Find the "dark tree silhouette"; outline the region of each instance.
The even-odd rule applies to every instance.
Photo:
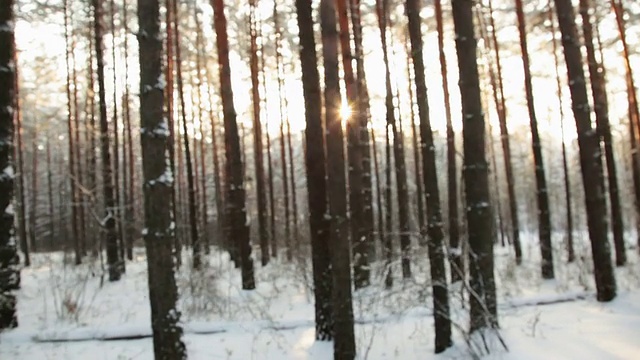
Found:
[[[171,190],[173,183],[173,175],[167,163],[167,144],[169,137],[168,123],[163,114],[164,83],[162,81],[162,54],[163,46],[160,34],[160,8],[158,0],[138,0],[140,84],[141,139],[144,183],[145,229],[143,233],[147,253],[149,296],[151,308],[151,320],[155,359],[187,359],[185,344],[181,341],[182,329],[178,324],[180,320],[180,313],[176,310],[177,290],[174,276],[175,262],[172,254],[174,245],[175,227],[171,210]]]
[[[18,325],[16,312],[17,300],[12,291],[18,289],[20,285],[19,259],[14,234],[14,214],[11,210],[13,198],[14,179],[13,175],[12,162],[15,108],[17,100],[16,96],[17,84],[15,54],[13,0],[7,0],[0,3],[0,168],[2,172],[0,176],[0,208],[2,212],[0,219],[0,329],[16,327]]]
[[[107,117],[107,111],[105,82],[104,59],[103,28],[102,21],[103,15],[102,0],[92,0],[92,5],[94,13],[94,30],[95,52],[97,63],[97,68],[99,107],[100,146],[101,150],[102,169],[103,193],[106,215],[103,221],[103,225],[106,233],[106,245],[108,272],[110,281],[116,281],[120,279],[122,272],[118,247],[119,246],[118,235],[116,225],[115,202],[109,134],[109,129]]]
[[[616,284],[607,235],[607,216],[605,199],[601,182],[603,172],[598,135],[591,126],[590,111],[579,39],[576,26],[574,10],[570,0],[554,0],[562,41],[572,102],[572,107],[577,129],[581,169],[586,202],[587,220],[591,244],[598,301],[609,301],[616,297]]]
[[[331,264],[333,281],[332,298],[333,319],[334,359],[354,359],[356,355],[352,301],[349,235],[349,225],[347,219],[347,200],[344,145],[342,126],[340,115],[340,102],[338,37],[335,0],[320,0],[320,20],[322,37],[325,83],[324,97],[326,125],[326,157],[331,160],[327,163],[327,184],[329,207],[328,213],[331,218],[330,232]]]
[[[437,176],[435,149],[429,113],[424,61],[422,53],[423,49],[423,41],[420,29],[421,23],[419,2],[415,0],[407,0],[406,5],[411,46],[411,54],[413,62],[420,127],[423,173],[423,181],[427,202],[427,229],[420,231],[428,237],[430,269],[433,295],[434,316],[436,333],[435,344],[435,353],[444,352],[452,343],[451,338],[451,325],[445,265],[445,258],[443,241],[444,237]],[[460,79],[465,79],[462,75]]]
[[[243,165],[233,95],[231,80],[231,70],[229,62],[229,48],[227,32],[227,21],[224,12],[224,0],[211,0],[214,11],[214,25],[216,36],[220,77],[220,90],[224,115],[224,132],[226,155],[226,205],[226,217],[225,221],[229,227],[230,241],[236,242],[239,250],[242,278],[242,288],[246,290],[255,289],[254,270],[249,233],[249,228],[246,222],[246,212]]]
[[[495,289],[493,252],[494,236],[488,184],[488,167],[485,148],[485,122],[483,114],[476,53],[477,43],[475,36],[471,0],[452,0],[452,7],[456,39],[456,46],[458,62],[462,108],[464,165],[463,169],[469,249],[470,323],[471,332],[484,328],[497,326],[497,310]]]
[[[311,240],[315,304],[316,340],[328,340],[332,338],[332,278],[330,261],[330,223],[325,217],[327,206],[324,131],[322,116],[322,96],[317,61],[316,46],[314,36],[311,2],[304,0],[296,0],[296,11],[300,42],[300,58],[302,70],[302,83],[305,102],[306,128],[305,132],[306,146],[306,165],[309,212],[309,223]]]
[[[602,65],[596,58],[596,53],[594,43],[594,31],[589,13],[590,9],[594,9],[593,4],[590,0],[580,0],[579,9],[582,20],[583,37],[586,49],[588,67],[596,120],[597,131],[603,144],[607,170],[608,180],[608,186],[609,204],[611,212],[611,222],[615,251],[616,261],[616,265],[622,266],[627,262],[623,232],[623,226],[622,213],[619,193],[615,159],[613,151],[612,140],[609,118],[608,102],[604,69]]]
[[[526,34],[526,22],[524,13],[522,0],[515,0],[521,52],[522,54],[526,99],[530,122],[532,141],[532,147],[534,158],[534,166],[536,182],[536,189],[538,212],[539,238],[541,254],[541,270],[543,279],[550,279],[554,278],[553,256],[551,240],[551,225],[549,205],[549,198],[543,160],[542,149],[539,133],[534,101],[531,71],[529,64],[529,55]]]

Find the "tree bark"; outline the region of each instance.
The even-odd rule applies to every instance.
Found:
[[[325,216],[327,212],[327,192],[325,160],[324,131],[322,117],[322,96],[317,61],[317,55],[314,34],[311,2],[303,0],[296,0],[296,11],[300,42],[300,58],[302,70],[302,78],[306,123],[305,137],[306,141],[306,158],[307,190],[309,209],[309,221],[311,241],[313,277],[314,283],[316,340],[329,340],[333,338],[332,281],[330,246],[330,223]]]
[[[76,158],[75,152],[76,148],[74,140],[73,102],[73,98],[71,90],[71,55],[73,50],[71,46],[70,39],[72,35],[69,28],[69,21],[71,16],[70,11],[71,11],[68,0],[63,1],[64,15],[65,37],[65,45],[66,49],[65,53],[66,67],[66,85],[67,107],[67,127],[69,166],[72,216],[71,221],[75,258],[75,264],[78,265],[81,263],[82,254],[80,242],[78,205],[79,201],[78,192],[76,184],[76,166],[75,162]]]
[[[7,0],[0,3],[0,168],[3,169],[0,178],[0,208],[3,212],[0,221],[0,329],[13,328],[18,326],[16,310],[17,304],[17,299],[13,291],[20,287],[19,259],[14,234],[13,236],[14,213],[11,208],[13,199],[14,177],[12,161],[15,109],[18,100],[16,94],[17,90],[16,57],[15,53],[13,0]]]
[[[472,0],[452,0],[452,6],[458,63],[463,120],[463,143],[464,163],[463,168],[469,248],[470,324],[470,331],[474,332],[478,330],[497,326],[497,307],[495,289],[493,249],[494,237],[491,208],[489,200],[488,167],[485,148],[485,123],[482,107],[476,52],[477,44],[474,32],[472,9]]]
[[[599,137],[603,143],[608,177],[608,186],[609,204],[611,211],[611,222],[615,252],[617,266],[623,266],[627,262],[623,230],[623,223],[615,160],[612,143],[612,138],[609,119],[608,102],[604,69],[601,63],[596,59],[596,55],[594,43],[594,32],[589,13],[590,9],[595,9],[592,2],[588,0],[580,0],[579,10],[581,15],[582,21],[583,36],[586,48],[587,60],[596,120],[596,126]]]
[[[138,6],[140,70],[140,93],[141,137],[144,183],[145,229],[143,233],[147,253],[149,296],[151,308],[151,320],[155,359],[187,359],[186,347],[182,341],[182,329],[179,323],[181,314],[176,310],[177,290],[174,274],[176,264],[172,254],[174,245],[175,227],[171,210],[171,193],[173,174],[168,164],[167,151],[169,136],[168,123],[163,114],[164,84],[161,80],[163,76],[162,67],[162,42],[160,34],[160,17],[158,0],[138,0]]]
[[[607,237],[607,228],[606,205],[603,191],[600,180],[603,174],[598,135],[591,125],[590,113],[584,73],[580,43],[575,22],[575,14],[570,0],[554,0],[561,34],[572,102],[572,106],[578,134],[578,141],[587,212],[587,218],[594,265],[594,272],[598,301],[611,301],[616,295],[616,284]]]
[[[284,218],[284,238],[286,255],[287,261],[291,261],[293,257],[291,243],[290,215],[289,200],[289,181],[287,169],[286,150],[286,143],[284,127],[285,127],[285,119],[288,115],[288,105],[286,95],[284,92],[284,68],[281,50],[281,44],[282,30],[279,21],[279,16],[277,6],[277,1],[274,1],[273,14],[275,30],[276,69],[278,85],[278,89],[280,121],[280,156],[283,192]],[[271,246],[276,246],[275,240]],[[275,249],[273,255],[275,258]]]
[[[267,220],[266,191],[264,175],[262,129],[260,110],[261,101],[260,94],[258,46],[257,41],[258,32],[257,27],[256,0],[249,0],[250,10],[250,65],[252,92],[253,116],[253,130],[254,160],[258,214],[258,230],[261,253],[261,262],[263,266],[267,265],[269,261],[269,237]]]
[[[541,254],[541,272],[544,279],[554,279],[553,255],[551,239],[551,225],[549,205],[549,199],[544,166],[541,143],[539,134],[535,109],[531,72],[529,62],[529,56],[526,35],[526,22],[524,13],[522,0],[515,0],[521,51],[522,55],[526,97],[530,123],[536,182],[536,190],[538,210],[539,239]]]
[[[230,239],[238,244],[241,265],[242,281],[242,288],[246,290],[255,289],[254,271],[248,225],[246,221],[246,209],[243,173],[243,163],[241,157],[240,140],[238,134],[238,128],[233,98],[231,79],[231,70],[229,62],[229,49],[227,33],[227,22],[224,12],[224,0],[211,0],[214,11],[214,24],[219,65],[221,93],[224,116],[226,159],[226,184],[227,199],[226,203],[228,215],[226,219],[230,228]]]
[[[419,0],[407,0],[406,5],[411,45],[411,54],[413,62],[420,127],[423,173],[423,183],[426,194],[427,230],[422,232],[428,236],[428,245],[433,296],[434,315],[436,336],[435,341],[435,353],[444,352],[452,344],[451,335],[451,325],[445,265],[445,258],[443,241],[444,237],[435,157],[435,148],[429,113],[424,61],[422,53],[423,49],[423,42],[420,28],[421,22]]]
[[[441,71],[445,110],[447,147],[447,173],[448,209],[449,231],[449,255],[451,266],[451,282],[454,283],[463,279],[463,270],[462,255],[460,245],[460,238],[458,208],[458,195],[455,135],[453,128],[451,110],[447,63],[444,48],[444,28],[443,14],[441,0],[434,0],[438,38],[439,58]]]
[[[403,278],[411,278],[410,255],[411,249],[408,189],[402,131],[398,129],[395,116],[395,107],[393,101],[393,92],[391,82],[391,75],[389,66],[389,62],[387,38],[388,4],[386,0],[381,1],[377,1],[376,6],[383,53],[383,60],[385,64],[385,81],[386,95],[385,99],[386,111],[386,126],[391,128],[391,132],[393,136],[393,148],[395,163],[396,186],[398,206],[398,216],[400,235],[400,245],[402,256],[401,262],[402,268]]]
[[[194,269],[199,270],[202,264],[202,247],[198,231],[198,227],[196,203],[196,195],[194,175],[194,167],[193,167],[186,115],[186,107],[183,88],[182,65],[179,24],[179,15],[177,1],[173,1],[174,26],[176,63],[176,77],[180,104],[184,146],[185,156],[185,162],[187,178],[188,194],[188,200],[189,232],[193,254],[193,261],[192,265]]]
[[[573,241],[573,226],[572,203],[572,199],[570,181],[565,140],[563,95],[560,75],[559,70],[559,61],[557,53],[556,29],[555,20],[553,13],[553,2],[549,2],[548,16],[551,26],[551,30],[554,35],[552,40],[553,46],[553,51],[557,92],[559,103],[559,109],[561,133],[562,142],[561,143],[562,152],[563,174],[565,193],[566,221],[567,223],[567,239],[566,243],[567,255],[567,262],[571,263],[575,260],[575,255]]]
[[[325,83],[324,96],[325,100],[326,134],[327,158],[331,160],[327,163],[327,183],[329,207],[328,212],[331,218],[330,232],[331,262],[333,281],[332,301],[333,313],[334,359],[355,359],[356,351],[355,346],[354,323],[352,303],[349,234],[349,225],[347,221],[347,198],[345,168],[344,140],[340,115],[340,96],[338,56],[338,37],[335,0],[320,0],[320,17],[322,40]]]
[[[366,82],[363,44],[363,39],[360,10],[360,0],[349,0],[349,11],[350,11],[354,42],[354,52],[356,63],[356,75],[357,109],[354,119],[358,133],[358,148],[361,165],[359,171],[361,179],[359,185],[361,189],[360,200],[362,205],[361,224],[362,231],[360,237],[361,244],[367,254],[367,264],[374,260],[376,255],[373,237],[374,226],[372,200],[371,161],[368,126],[370,121],[369,96]]]
[[[501,140],[502,145],[507,183],[508,197],[512,228],[512,235],[517,264],[520,264],[522,260],[522,253],[519,235],[519,226],[517,202],[515,191],[515,184],[512,161],[509,133],[507,123],[506,108],[503,83],[502,68],[499,45],[496,34],[496,29],[492,1],[489,0],[488,4],[489,8],[489,17],[491,29],[491,35],[495,57],[497,77],[497,82],[499,93],[499,98],[498,115],[500,124]]]
[[[121,275],[121,267],[118,246],[118,233],[116,228],[114,187],[112,173],[108,123],[107,118],[107,110],[105,89],[105,85],[103,33],[102,20],[103,17],[102,0],[92,0],[92,6],[94,10],[94,31],[97,65],[99,105],[100,127],[100,141],[102,165],[103,191],[106,215],[103,221],[106,237],[107,260],[109,277],[109,281],[116,281],[120,279]]]

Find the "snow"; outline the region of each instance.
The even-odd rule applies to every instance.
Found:
[[[576,243],[577,262],[564,265],[561,234],[554,234],[556,273],[556,280],[541,280],[537,234],[522,234],[523,265],[515,267],[511,249],[496,246],[496,278],[499,301],[499,334],[509,350],[501,346],[497,337],[487,334],[490,353],[486,354],[479,336],[466,337],[468,318],[463,303],[460,283],[450,286],[454,339],[454,346],[443,354],[433,355],[433,324],[428,262],[425,249],[418,250],[411,259],[415,278],[404,282],[399,279],[399,260],[393,264],[395,287],[389,291],[383,289],[384,268],[376,263],[372,264],[373,286],[353,292],[358,359],[468,359],[477,354],[490,359],[635,359],[640,352],[640,266],[637,249],[629,249],[629,265],[616,269],[619,289],[617,298],[608,303],[596,302],[587,236],[578,237]],[[86,263],[78,267],[63,264],[63,254],[32,254],[32,267],[22,270],[22,289],[17,292],[19,327],[0,334],[0,359],[34,359],[61,358],[72,360],[89,359],[153,359],[145,257],[143,249],[136,248],[133,261],[127,263],[127,272],[119,283],[101,282],[102,268],[99,263]],[[188,252],[183,253],[184,262],[177,275],[177,282],[180,292],[179,308],[189,359],[333,359],[332,342],[315,342],[313,293],[310,284],[310,265],[275,262],[256,269],[257,290],[244,292],[240,286],[240,273],[225,255],[214,249],[201,272],[192,272]]]

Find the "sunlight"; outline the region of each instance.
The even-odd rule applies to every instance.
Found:
[[[341,118],[343,121],[347,120],[351,117],[352,111],[347,101],[343,101],[340,110],[340,114]]]

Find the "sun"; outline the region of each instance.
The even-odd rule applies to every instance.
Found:
[[[349,119],[352,113],[351,107],[349,106],[348,102],[344,101],[343,101],[341,105],[340,111],[340,115],[342,120],[345,121]]]

